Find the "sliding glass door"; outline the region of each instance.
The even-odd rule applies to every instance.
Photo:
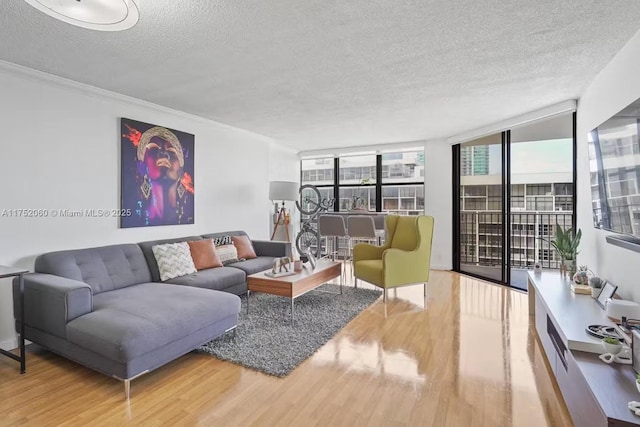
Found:
[[[556,236],[558,226],[566,231],[575,225],[575,114],[567,114],[538,121],[500,133],[454,146],[454,270],[524,290],[527,285],[527,271],[538,263],[545,269],[558,269],[560,260],[549,242]]]
[[[459,271],[503,283],[506,279],[504,275],[504,228],[505,222],[504,205],[504,192],[505,186],[502,161],[504,148],[503,139],[507,136],[503,133],[499,133],[462,144],[457,147],[458,211],[459,236],[457,244],[459,251]]]

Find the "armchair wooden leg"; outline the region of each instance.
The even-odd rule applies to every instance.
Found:
[[[356,289],[358,286],[358,281],[357,277],[354,277],[354,285]]]
[[[384,288],[383,293],[383,301],[386,305],[387,299],[387,290],[388,289]]]
[[[427,296],[427,292],[426,283],[423,284],[424,292],[424,296]]]

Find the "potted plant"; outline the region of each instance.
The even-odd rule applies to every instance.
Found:
[[[576,271],[576,259],[578,252],[578,248],[581,239],[582,233],[580,228],[575,234],[572,228],[567,229],[565,232],[557,222],[556,227],[556,238],[549,241],[561,258],[561,266],[560,270],[563,277],[568,273],[570,278],[572,278]]]
[[[604,283],[604,281],[600,278],[596,276],[593,276],[588,279],[588,283],[591,289],[591,294],[593,298],[597,298],[599,294]]]
[[[619,338],[607,337],[602,340],[603,345],[605,349],[605,352],[613,355],[617,355],[622,349],[622,343],[621,345]]]

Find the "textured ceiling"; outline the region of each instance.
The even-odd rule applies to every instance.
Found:
[[[0,5],[0,59],[254,131],[301,150],[395,142],[447,137],[578,96],[640,27],[640,5],[639,1],[543,0],[449,0],[277,0],[272,2],[252,0],[142,0],[140,22],[133,29],[119,33],[93,32],[56,21],[19,0],[1,0]]]

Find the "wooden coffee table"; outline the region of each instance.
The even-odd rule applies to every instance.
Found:
[[[342,263],[322,259],[317,261],[315,270],[312,270],[308,267],[303,268],[303,271],[293,275],[278,277],[270,277],[265,274],[268,270],[247,276],[247,283],[248,288],[247,297],[247,315],[249,311],[249,306],[250,294],[254,292],[264,293],[291,298],[291,324],[294,320],[294,303],[296,298],[308,292],[316,289],[327,282],[342,275]],[[342,293],[342,278],[340,281],[340,293]]]

